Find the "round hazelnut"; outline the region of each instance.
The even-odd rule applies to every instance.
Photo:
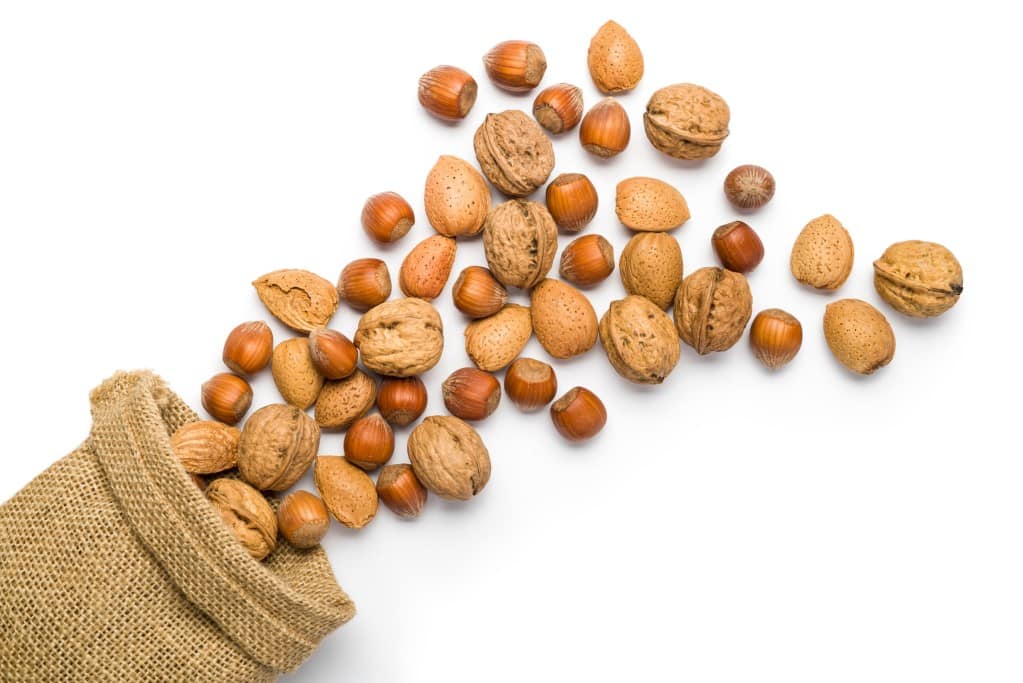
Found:
[[[586,113],[580,125],[580,141],[585,150],[601,158],[613,157],[625,150],[630,140],[631,128],[628,116],[621,104],[609,97],[599,102]]]
[[[457,121],[466,117],[476,100],[478,87],[476,82],[469,73],[457,67],[442,65],[432,69],[421,76],[418,83],[418,98],[421,105],[432,114],[446,121]]]
[[[598,195],[591,181],[585,175],[577,173],[566,173],[558,176],[547,186],[545,199],[547,208],[559,229],[569,233],[578,232],[591,222],[596,214],[598,206]]]
[[[392,289],[391,280],[388,268],[385,262],[376,258],[362,258],[351,262],[342,270],[337,284],[337,288],[340,299],[359,311],[364,311],[386,301],[390,296]]]
[[[320,375],[329,380],[338,380],[349,376],[357,369],[358,351],[354,345],[346,336],[335,330],[324,328],[318,328],[309,333],[308,342],[312,364]]]
[[[491,374],[475,368],[460,368],[447,377],[442,384],[442,394],[445,405],[451,414],[464,420],[475,421],[489,417],[497,408],[500,402],[501,394],[500,382]]]
[[[292,546],[302,549],[312,548],[319,544],[329,529],[330,517],[326,505],[318,496],[303,490],[296,490],[284,497],[278,509],[277,516],[278,528],[281,534]]]
[[[252,375],[266,367],[270,360],[273,346],[273,334],[268,325],[262,321],[253,321],[240,324],[231,331],[224,345],[223,352],[223,363],[233,372],[240,375]]]
[[[425,410],[428,399],[426,387],[420,378],[415,376],[401,378],[391,377],[383,378],[378,391],[377,400],[377,407],[384,419],[393,425],[402,426],[407,426],[420,417]]]
[[[592,234],[579,237],[565,247],[562,253],[559,272],[562,278],[579,287],[589,287],[597,284],[605,279],[613,272],[615,265],[613,249],[612,245],[601,235]]]
[[[380,500],[401,519],[414,519],[419,515],[426,502],[428,495],[427,489],[419,482],[411,465],[407,464],[386,465],[380,472],[377,481],[377,492]]]
[[[253,394],[251,387],[245,379],[230,373],[221,373],[214,376],[201,386],[201,401],[205,410],[215,419],[226,424],[233,425],[240,421],[251,405]]]
[[[381,243],[389,243],[399,240],[407,234],[415,222],[413,210],[406,200],[395,192],[384,192],[369,197],[364,205],[361,218],[363,227],[371,238]]]
[[[518,358],[509,366],[505,376],[505,391],[511,401],[524,411],[534,411],[550,403],[555,397],[557,390],[557,380],[553,368],[548,364],[541,361],[529,358]]]
[[[487,76],[500,88],[513,93],[528,92],[537,86],[543,78],[547,65],[545,55],[539,46],[528,41],[510,40],[498,44],[484,55],[483,60]]]
[[[488,269],[478,266],[469,266],[462,271],[456,280],[452,288],[453,303],[458,310],[473,319],[483,318],[494,314],[501,310],[507,301],[508,295],[506,288],[496,280]]]
[[[581,119],[583,110],[582,92],[580,88],[566,83],[559,83],[545,89],[538,94],[533,105],[533,114],[542,127],[553,134],[558,134],[569,130],[577,125]]]
[[[553,423],[560,434],[569,441],[582,441],[593,437],[601,431],[606,424],[607,416],[606,409],[598,397],[590,391],[582,387],[574,387],[551,405],[550,413]]]
[[[374,470],[387,462],[393,454],[395,442],[393,433],[389,424],[378,413],[357,419],[348,429],[343,440],[343,448],[345,457],[354,465],[368,471]]]
[[[769,202],[775,193],[775,181],[771,173],[762,167],[754,165],[742,165],[732,170],[726,177],[724,184],[724,192],[729,201],[737,208],[750,210],[758,208]]]
[[[764,247],[758,235],[749,225],[741,221],[733,221],[717,228],[712,236],[712,245],[722,264],[726,269],[742,273],[746,273],[755,269],[763,259],[764,253]]]
[[[756,358],[762,362],[768,369],[775,369],[789,363],[797,354],[801,347],[802,337],[802,328],[800,322],[792,315],[780,309],[767,309],[759,313],[752,322],[749,335],[751,347]]]

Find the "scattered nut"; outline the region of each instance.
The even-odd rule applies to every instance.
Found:
[[[428,397],[425,385],[419,377],[412,376],[402,378],[384,377],[378,390],[377,401],[377,407],[383,417],[391,424],[403,427],[409,425],[421,416],[427,405]]]
[[[630,239],[622,253],[619,265],[620,276],[627,294],[644,296],[663,311],[671,305],[682,279],[683,267],[682,253],[678,241],[667,233],[639,232]]]
[[[597,337],[597,320],[595,311],[586,297],[574,287],[558,280],[546,279],[533,289],[531,297],[531,313],[533,330],[538,340],[547,352],[555,358],[566,359],[586,352],[595,344]]]
[[[514,304],[508,304],[500,311],[492,316],[474,321],[467,326],[464,335],[467,354],[480,369],[489,372],[496,372],[510,364],[521,352],[532,334],[532,322],[529,308]]]
[[[213,417],[221,422],[232,425],[240,421],[251,405],[253,394],[251,387],[247,381],[236,375],[229,373],[221,373],[214,376],[201,386],[201,399],[204,409]]]
[[[314,470],[314,481],[321,498],[332,515],[345,526],[354,529],[360,529],[372,520],[378,510],[378,498],[375,485],[370,477],[363,471],[340,456],[318,456],[316,460]]]
[[[733,346],[741,337],[752,311],[752,296],[744,275],[719,268],[702,268],[687,276],[682,282],[675,297],[674,312],[675,322],[680,338],[700,354],[725,351]]]
[[[839,221],[833,216],[825,214],[809,222],[800,233],[793,246],[790,258],[790,268],[793,275],[799,282],[819,289],[834,290],[840,287],[851,273],[854,257],[853,243],[849,234]]]
[[[432,69],[421,76],[418,83],[418,98],[421,105],[432,114],[446,121],[457,121],[466,117],[476,100],[478,88],[476,82],[469,73],[457,67],[442,65]]]
[[[507,301],[508,295],[506,288],[496,280],[488,269],[478,266],[469,266],[462,271],[453,286],[452,291],[453,302],[456,308],[466,315],[474,319],[478,319],[492,315],[500,311]]]
[[[491,464],[488,451],[476,431],[460,418],[449,416],[429,416],[410,433],[407,446],[410,462],[418,479],[429,491],[447,499],[456,500],[467,500],[481,492],[490,478]]]
[[[885,316],[868,303],[857,299],[843,299],[827,305],[823,320],[825,339],[835,358],[850,370],[859,374],[868,375],[889,364],[895,353],[895,339],[893,331]]]
[[[277,516],[278,528],[281,534],[292,546],[302,549],[312,548],[319,544],[329,529],[330,519],[327,507],[318,496],[303,490],[297,490],[284,497],[278,509]]]
[[[376,399],[376,383],[371,377],[359,369],[345,379],[325,382],[315,405],[314,413],[316,422],[322,429],[337,430],[345,430],[372,408]]]
[[[537,86],[542,79],[547,67],[545,55],[539,46],[530,42],[518,40],[510,40],[498,44],[484,55],[483,61],[488,77],[499,87],[507,91],[515,93],[527,92]]]
[[[511,401],[524,411],[533,411],[545,406],[553,400],[557,390],[557,380],[553,368],[548,364],[541,361],[529,358],[517,358],[509,367],[505,376],[505,391]]]
[[[441,156],[428,174],[424,194],[425,212],[430,223],[439,234],[450,237],[466,237],[478,234],[491,207],[491,194],[485,181],[478,171],[462,159],[451,156]]]
[[[577,125],[581,119],[583,110],[582,92],[580,88],[566,83],[560,83],[549,87],[540,92],[534,101],[533,108],[533,114],[538,123],[545,129],[553,134],[558,134],[569,130]]]
[[[591,39],[588,52],[588,67],[594,83],[600,91],[606,94],[615,94],[631,90],[636,87],[644,72],[644,62],[642,53],[637,43],[622,26],[613,21],[607,21]]]
[[[755,357],[772,370],[789,363],[797,354],[801,347],[802,337],[802,327],[798,320],[790,314],[780,309],[767,309],[759,313],[754,319],[750,329],[750,341]]]
[[[716,155],[729,132],[730,111],[724,100],[718,95],[700,86],[691,84],[675,84],[657,90],[649,100],[644,118],[644,128],[649,141],[658,150],[674,158],[695,160],[708,158]]]
[[[749,225],[741,221],[733,221],[717,228],[712,236],[712,245],[723,266],[729,270],[742,273],[747,273],[755,269],[763,259],[764,253],[764,247],[758,235]]]
[[[339,298],[357,310],[364,311],[386,301],[392,292],[391,280],[388,268],[384,261],[374,258],[361,258],[350,263],[342,270],[337,285]]]
[[[315,403],[324,383],[324,377],[317,371],[312,359],[309,340],[303,338],[292,338],[282,342],[275,347],[271,365],[272,375],[279,392],[286,402],[305,410]]]
[[[896,310],[911,317],[926,318],[941,315],[957,303],[963,288],[963,275],[961,266],[951,251],[937,243],[914,240],[892,244],[874,264],[874,285],[881,297]]]
[[[742,165],[732,170],[726,177],[724,184],[724,191],[728,199],[736,208],[749,210],[759,208],[769,202],[775,193],[775,181],[771,173],[762,167],[754,165]]]
[[[505,202],[494,207],[488,214],[483,231],[483,241],[486,259],[492,273],[505,286],[529,289],[545,278],[551,268],[557,248],[557,228],[551,215],[543,205],[535,202],[520,199]]]
[[[395,442],[393,432],[385,419],[376,413],[356,420],[346,432],[343,442],[344,455],[350,463],[367,471],[371,471],[376,469],[387,462],[393,454]]]
[[[599,102],[586,113],[580,125],[580,142],[585,150],[601,158],[612,158],[627,148],[631,135],[631,126],[627,114],[622,106],[614,99],[609,97]]]
[[[379,243],[389,243],[397,241],[406,235],[414,225],[415,219],[413,210],[406,200],[397,193],[388,191],[374,195],[368,198],[364,205],[361,216],[362,225],[369,236]]]
[[[172,450],[187,472],[195,474],[211,474],[230,469],[236,465],[240,432],[237,428],[214,421],[196,421],[181,426],[171,437]]]
[[[557,430],[565,439],[575,442],[590,439],[600,432],[606,424],[607,418],[606,409],[598,397],[590,391],[582,387],[574,387],[552,404],[550,411],[552,420]]]
[[[595,217],[598,206],[598,196],[592,183],[585,175],[577,173],[568,173],[557,176],[546,188],[546,206],[558,228],[569,233],[579,232]]]
[[[500,402],[501,394],[500,382],[491,374],[475,368],[460,368],[447,377],[442,384],[442,395],[446,408],[455,416],[467,421],[477,421],[489,417],[497,408]]]
[[[260,492],[241,481],[220,477],[209,484],[205,492],[209,502],[251,557],[258,561],[269,555],[276,548],[277,528],[277,520],[274,511]]]
[[[600,338],[612,367],[624,378],[634,383],[661,384],[678,362],[680,351],[679,337],[672,320],[659,308],[645,297],[633,295],[613,302],[600,321],[599,328]]]
[[[225,342],[222,357],[224,364],[233,372],[240,375],[252,375],[266,367],[270,360],[273,346],[273,334],[268,325],[262,321],[253,321],[240,324],[232,330]]]
[[[280,270],[265,275],[257,279],[252,283],[259,297],[269,311],[283,323],[298,332],[306,333],[318,327],[326,326],[340,303],[336,287],[326,280],[310,272],[302,270]]]
[[[551,141],[535,121],[519,110],[509,110],[496,114],[488,114],[476,132],[474,139],[475,153],[483,173],[499,191],[510,197],[523,197],[530,194],[546,182],[554,166],[555,160]]]
[[[562,253],[559,271],[560,276],[565,280],[579,287],[589,287],[603,281],[613,272],[615,263],[612,245],[601,235],[592,234],[579,237],[565,247]]]
[[[241,432],[238,450],[238,471],[243,479],[260,490],[283,491],[291,487],[307,470],[318,450],[320,437],[320,430],[316,423],[300,409],[291,405],[271,404],[257,410],[248,418]]]
[[[367,368],[382,375],[397,377],[405,377],[424,373],[437,363],[443,350],[443,329],[440,316],[434,307],[427,302],[417,298],[405,298],[386,302],[368,311],[360,320],[354,341],[360,352],[363,363]]]
[[[441,235],[434,235],[422,241],[413,248],[403,261],[399,271],[399,288],[408,297],[416,297],[430,301],[439,296],[449,277],[455,258],[457,246],[455,239]]]
[[[311,332],[308,339],[308,344],[312,363],[318,373],[328,380],[335,380],[342,379],[351,375],[357,367],[358,351],[354,345],[346,336],[335,330],[320,328]]]
[[[381,470],[377,480],[377,492],[380,500],[399,517],[403,519],[412,519],[418,517],[427,500],[428,494],[427,490],[418,480],[411,465],[407,464],[387,465]]]
[[[690,218],[690,212],[686,201],[680,192],[669,184],[653,178],[635,177],[621,181],[616,188],[616,203],[615,210],[619,220],[627,227],[636,231],[660,232],[672,230],[680,226]]]

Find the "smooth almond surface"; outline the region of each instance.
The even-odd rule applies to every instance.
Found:
[[[660,232],[671,230],[680,226],[690,218],[690,212],[686,200],[678,190],[664,181],[646,177],[634,177],[622,181],[617,185],[615,210],[620,221],[630,229],[640,231]]]

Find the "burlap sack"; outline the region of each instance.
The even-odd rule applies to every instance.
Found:
[[[0,681],[174,681],[201,682],[268,681],[299,666],[314,650],[323,637],[354,616],[353,604],[337,584],[323,550],[297,551],[284,543],[263,563],[252,560],[220,520],[172,454],[168,437],[181,425],[198,417],[152,373],[120,373],[91,393],[93,426],[87,442],[44,472],[0,508]]]

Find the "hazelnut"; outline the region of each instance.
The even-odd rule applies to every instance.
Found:
[[[458,310],[473,319],[478,319],[492,315],[500,310],[507,301],[508,295],[506,288],[496,280],[488,269],[478,266],[469,266],[462,271],[454,283],[452,290],[453,303]]]
[[[712,236],[712,245],[723,266],[729,270],[742,273],[746,273],[754,270],[764,257],[764,247],[758,235],[749,225],[742,221],[734,221],[717,228]]]
[[[449,277],[455,259],[457,244],[454,238],[441,235],[433,235],[420,242],[411,250],[402,263],[399,272],[399,288],[408,297],[415,297],[429,301],[439,296]]]
[[[319,544],[329,529],[330,517],[326,505],[319,497],[305,490],[297,490],[290,493],[282,500],[277,513],[278,528],[282,536],[294,547],[304,549],[314,547]]]
[[[447,121],[455,121],[465,118],[476,101],[477,93],[477,84],[470,74],[458,67],[443,65],[432,69],[421,76],[418,83],[418,98],[421,105],[432,114]]]
[[[587,176],[577,173],[566,173],[558,176],[546,188],[546,205],[558,228],[566,232],[573,233],[578,232],[591,222],[596,214],[598,206],[598,196],[594,186]]]
[[[208,500],[232,533],[243,546],[250,556],[257,560],[262,560],[275,549],[277,538],[277,518],[272,508],[259,491],[241,481],[221,477],[209,484],[205,492]]]
[[[644,119],[644,127],[648,139],[656,149],[674,158],[692,160],[709,158],[717,154],[729,132],[730,110],[725,101],[718,95],[698,85],[685,83],[671,85],[657,90],[648,102]]]
[[[407,234],[415,222],[414,212],[406,200],[397,193],[389,191],[370,196],[365,203],[361,215],[362,225],[371,238],[381,243],[389,243],[399,240]]]
[[[362,528],[374,518],[378,508],[378,498],[373,480],[364,472],[341,456],[320,456],[316,458],[314,469],[314,482],[320,495],[332,516],[347,527],[354,529]]]
[[[548,364],[541,361],[529,358],[518,358],[510,365],[505,376],[505,391],[511,401],[524,411],[533,411],[543,407],[552,401],[557,391],[557,380],[553,368]]]
[[[462,368],[449,375],[442,384],[442,393],[445,406],[455,416],[464,420],[475,421],[484,419],[492,414],[498,406],[501,398],[501,387],[497,379],[491,374],[475,368]]]
[[[509,110],[499,113],[488,114],[477,130],[473,142],[475,155],[483,173],[499,191],[510,197],[523,197],[529,195],[546,182],[555,164],[553,147],[550,139],[535,121],[519,110]]]
[[[895,338],[892,328],[883,314],[867,302],[855,299],[844,299],[828,304],[824,313],[823,325],[826,342],[836,359],[849,370],[859,374],[868,375],[889,364],[893,358],[895,349]]]
[[[587,287],[592,286],[606,279],[613,271],[615,266],[613,248],[611,244],[602,236],[593,234],[580,237],[567,245],[562,253],[559,272],[562,278],[580,287]]]
[[[337,288],[340,299],[359,311],[364,311],[386,301],[390,295],[392,290],[391,280],[387,264],[382,260],[375,258],[362,258],[351,262],[342,270],[337,284]]]
[[[359,419],[350,426],[345,435],[343,442],[344,453],[349,462],[367,471],[375,470],[389,460],[393,454],[395,442],[393,433],[389,424],[379,414],[373,414]]]
[[[240,324],[229,333],[223,349],[223,363],[233,372],[240,375],[252,375],[266,367],[270,360],[273,346],[273,334],[268,325],[262,321],[253,321]]]
[[[529,92],[541,82],[547,66],[545,55],[539,46],[528,41],[510,40],[498,44],[485,54],[483,60],[488,77],[500,88],[513,93]]]
[[[413,519],[419,515],[428,497],[427,489],[419,482],[411,465],[407,464],[397,464],[384,467],[379,473],[376,486],[379,499],[393,512],[402,519]]]
[[[238,449],[238,471],[243,479],[260,490],[283,491],[291,487],[307,470],[318,450],[320,438],[319,426],[303,411],[293,405],[271,404],[258,409],[248,418],[241,432]]]
[[[752,297],[746,278],[738,273],[720,268],[706,267],[693,272],[683,280],[676,294],[674,306],[675,324],[681,339],[702,355],[728,350],[739,340],[751,315],[752,307]]]
[[[187,472],[194,474],[213,474],[236,466],[240,431],[236,428],[216,421],[200,421],[187,423],[176,430],[171,438],[172,450]]]
[[[253,394],[251,387],[245,379],[230,373],[221,373],[214,376],[203,384],[201,388],[201,401],[204,408],[213,418],[229,425],[234,425],[243,417],[251,405]]]
[[[540,92],[534,101],[533,108],[533,114],[542,127],[553,134],[558,134],[569,130],[578,124],[581,119],[583,111],[582,89],[564,82],[551,86]]]
[[[767,309],[759,313],[752,322],[749,335],[751,347],[755,356],[769,369],[775,369],[788,363],[795,357],[800,349],[802,340],[802,328],[800,322],[792,315],[780,309]]]
[[[582,441],[591,438],[600,432],[606,424],[607,416],[605,407],[598,397],[590,391],[582,387],[574,387],[551,405],[550,413],[553,423],[560,434],[569,441]]]
[[[307,339],[312,363],[320,375],[329,380],[338,380],[350,376],[356,369],[358,357],[358,351],[354,345],[346,336],[335,330],[324,328],[319,328],[312,331]]]
[[[462,419],[452,416],[429,416],[412,431],[407,442],[408,455],[417,478],[431,492],[450,500],[469,500],[483,490],[489,479],[491,471],[491,462],[488,451],[477,432]]]
[[[613,157],[625,150],[630,140],[631,129],[628,116],[623,107],[614,99],[609,97],[599,102],[586,113],[580,125],[580,143],[589,152],[603,158]]]
[[[736,208],[749,210],[758,208],[769,202],[775,193],[775,181],[771,173],[762,167],[754,165],[742,165],[732,170],[726,177],[724,183],[724,191],[727,198]]]
[[[963,289],[963,275],[961,266],[950,250],[937,243],[913,240],[892,244],[873,265],[875,288],[881,297],[896,310],[906,315],[919,318],[928,318],[941,315],[955,305]]]
[[[424,383],[417,375],[403,378],[389,377],[383,378],[378,391],[377,400],[377,407],[384,419],[393,425],[402,426],[407,426],[420,417],[426,408],[428,397]]]

